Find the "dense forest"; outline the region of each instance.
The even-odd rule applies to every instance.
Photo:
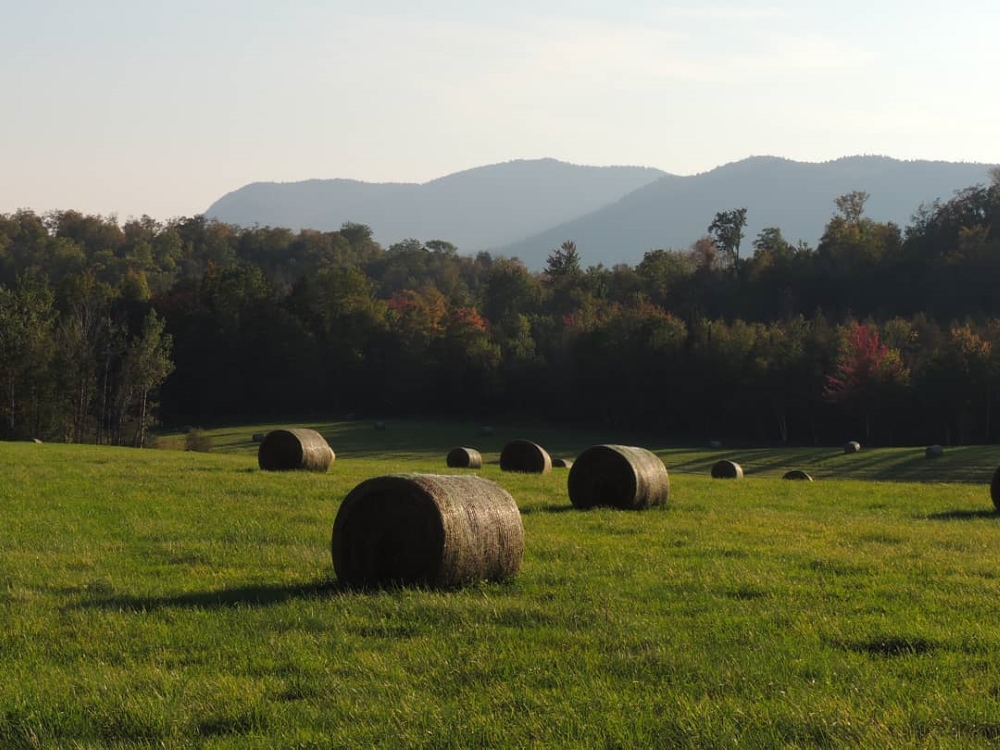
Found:
[[[855,439],[882,444],[989,442],[995,440],[1000,356],[1000,172],[990,184],[968,187],[947,200],[917,207],[909,227],[875,222],[865,215],[866,192],[838,197],[817,247],[792,245],[775,226],[745,238],[746,209],[724,207],[689,249],[651,249],[636,266],[583,265],[586,250],[568,240],[553,250],[542,273],[532,273],[516,258],[462,255],[448,240],[408,240],[383,249],[365,225],[349,223],[330,233],[265,227],[241,228],[195,216],[160,223],[147,217],[126,221],[71,212],[0,214],[0,412],[6,438],[145,445],[152,427],[243,420],[421,415],[462,416],[484,421],[519,418],[644,429],[668,439],[814,443]]]

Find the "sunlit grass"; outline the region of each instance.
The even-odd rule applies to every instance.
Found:
[[[651,444],[671,470],[671,501],[666,511],[573,511],[567,498],[565,470],[542,476],[503,474],[494,462],[505,439],[527,436],[571,457],[594,441],[592,435],[520,430],[480,439],[474,425],[391,422],[383,433],[366,424],[318,425],[339,456],[327,474],[259,472],[251,433],[267,428],[209,431],[216,450],[210,454],[52,445],[0,444],[3,533],[0,545],[0,747],[183,745],[195,741],[221,747],[517,746],[722,747],[734,746],[985,747],[1000,738],[1000,634],[995,625],[1000,589],[1000,524],[986,486],[998,452],[990,447],[951,449],[941,459],[925,460],[922,449],[887,449],[846,456],[833,449],[733,451],[692,450]],[[443,472],[446,449],[462,444],[482,449],[487,465],[478,473],[507,487],[521,508],[527,544],[521,571],[515,581],[446,592],[399,590],[363,593],[343,590],[334,579],[329,547],[333,519],[343,495],[364,478],[394,471]],[[707,468],[720,457],[739,461],[748,473],[744,481],[710,480]],[[811,483],[778,480],[787,468],[804,468],[818,480]],[[913,477],[919,468],[921,482],[860,480]]]

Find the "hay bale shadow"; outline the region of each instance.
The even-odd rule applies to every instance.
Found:
[[[310,583],[291,585],[261,585],[230,588],[201,592],[191,592],[174,596],[152,597],[114,596],[102,595],[77,603],[77,607],[83,609],[105,609],[139,613],[174,607],[179,608],[220,609],[243,606],[250,607],[267,607],[293,600],[332,596],[348,591],[343,584],[333,579],[326,579]]]
[[[994,509],[979,509],[975,510],[961,509],[953,510],[935,513],[920,517],[928,520],[949,521],[966,521],[984,519],[1000,520],[1000,512]]]

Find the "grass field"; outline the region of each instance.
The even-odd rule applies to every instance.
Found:
[[[992,446],[949,449],[941,459],[925,460],[922,448],[873,450],[846,456],[835,448],[702,450],[663,445],[636,437],[505,426],[483,439],[474,425],[399,421],[375,432],[370,423],[316,424],[338,455],[328,474],[261,473],[251,435],[269,426],[210,431],[213,453],[0,443],[3,532],[0,537],[0,747],[525,747],[988,747],[1000,740],[1000,523],[987,490],[1000,450]],[[398,471],[445,472],[444,453],[456,444],[478,447],[487,464],[477,473],[508,488],[522,510],[526,547],[520,574],[513,581],[442,592],[411,589],[370,592],[345,591],[334,579],[329,546],[333,520],[343,495],[365,478]],[[499,448],[513,436],[530,438],[569,458],[595,442],[628,442],[656,450],[671,472],[669,508],[642,512],[574,511],[567,498],[565,469],[542,477],[499,472]],[[707,469],[721,457],[743,464],[744,481],[711,480]],[[786,482],[778,478],[789,468],[804,468],[817,482]]]

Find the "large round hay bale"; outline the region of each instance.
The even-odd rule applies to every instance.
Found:
[[[925,458],[938,458],[943,456],[944,452],[943,446],[939,444],[928,445],[925,451]]]
[[[500,466],[502,471],[546,474],[550,472],[552,467],[551,457],[545,449],[533,442],[526,440],[519,439],[507,443],[502,449],[500,457]]]
[[[855,441],[849,441],[843,445],[843,452],[846,454],[852,454],[860,452],[861,446],[859,442]]]
[[[335,458],[335,454],[323,436],[311,429],[296,428],[274,430],[266,434],[258,449],[258,464],[261,469],[267,471],[300,470],[326,472]]]
[[[334,568],[339,581],[354,587],[374,587],[392,585],[418,585],[434,587],[453,587],[479,580],[499,581],[512,577],[518,572],[524,550],[524,535],[519,509],[508,492],[495,483],[471,475],[436,475],[403,474],[375,477],[358,484],[345,498],[335,518],[331,547]]]
[[[993,475],[990,487],[991,498],[994,505],[998,512],[1000,512],[1000,468],[998,468]]]
[[[482,467],[482,458],[480,452],[472,448],[462,447],[455,447],[447,454],[446,461],[447,466],[453,468],[470,468],[477,469]]]
[[[570,459],[560,458],[552,458],[552,468],[571,468],[574,462]]]
[[[734,479],[742,479],[744,475],[742,468],[738,463],[727,460],[719,460],[711,467],[711,474],[712,478]]]
[[[813,481],[811,476],[803,470],[790,470],[784,474],[782,478],[786,480],[796,480]]]
[[[666,505],[669,498],[669,476],[663,462],[653,453],[643,448],[618,445],[596,445],[587,449],[578,456],[573,463],[568,476],[568,491],[571,503],[576,508],[585,509],[600,506],[627,509],[642,509]]]

